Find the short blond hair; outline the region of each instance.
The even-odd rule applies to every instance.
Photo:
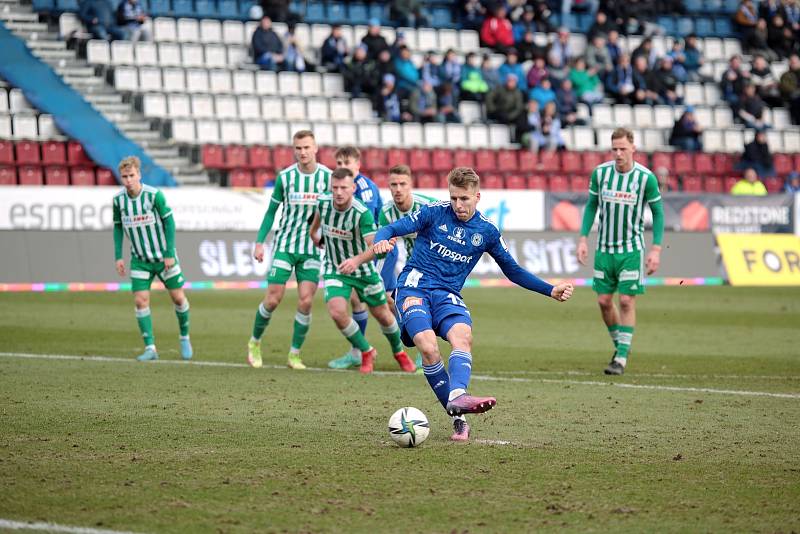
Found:
[[[122,159],[118,166],[119,173],[123,171],[123,169],[130,168],[134,168],[137,172],[141,172],[141,163],[140,159],[136,156],[129,156]]]
[[[448,172],[448,184],[457,187],[468,189],[479,189],[480,185],[480,178],[473,168],[465,167],[457,167]]]
[[[627,138],[629,142],[633,144],[634,140],[634,135],[632,130],[622,127],[620,127],[615,129],[612,133],[611,137],[612,143],[614,139]]]
[[[300,130],[295,133],[294,134],[292,139],[295,140],[304,138],[309,137],[313,139],[315,142],[315,137],[313,132],[310,130]]]

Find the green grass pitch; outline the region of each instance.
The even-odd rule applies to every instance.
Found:
[[[472,289],[463,293],[476,323],[472,393],[498,397],[496,409],[470,419],[473,431],[470,444],[450,443],[451,424],[421,375],[400,375],[374,320],[367,335],[379,351],[376,375],[325,371],[326,362],[346,349],[318,294],[303,361],[315,368],[301,373],[284,368],[295,304],[292,291],[275,315],[264,339],[265,369],[255,370],[242,365],[260,292],[197,292],[190,295],[196,361],[237,365],[196,365],[179,362],[176,319],[166,294],[155,292],[152,304],[160,363],[133,362],[141,348],[130,293],[0,294],[0,520],[52,522],[61,525],[142,532],[531,532],[548,530],[662,532],[792,532],[800,527],[800,289],[670,287],[650,289],[638,302],[638,320],[628,372],[618,379],[602,375],[612,349],[590,289],[580,287],[571,302],[561,304],[518,289]],[[417,406],[429,416],[432,434],[419,449],[399,449],[386,432],[389,415],[401,406]],[[29,357],[49,354],[86,356],[82,360]]]

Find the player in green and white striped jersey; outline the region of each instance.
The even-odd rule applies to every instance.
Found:
[[[354,196],[356,188],[352,171],[341,166],[333,172],[331,186],[332,194],[320,195],[311,229],[312,237],[318,245],[324,243],[325,251],[323,270],[327,308],[336,325],[351,344],[361,350],[360,372],[372,373],[376,351],[372,348],[348,311],[348,302],[354,290],[361,302],[365,303],[381,326],[383,332],[390,344],[396,360],[404,370],[415,371],[414,366],[403,349],[398,325],[395,317],[387,304],[384,288],[373,262],[372,241],[377,230],[370,210]],[[321,227],[322,235],[316,235]]]
[[[593,288],[597,293],[601,314],[616,348],[612,358],[604,373],[612,375],[622,375],[626,366],[635,326],[635,296],[644,293],[644,276],[652,274],[659,268],[664,226],[663,207],[656,176],[647,168],[634,161],[635,144],[632,131],[618,127],[611,136],[614,160],[599,165],[592,173],[589,190],[589,199],[584,214],[577,251],[579,261],[585,265],[588,259],[588,246],[587,239],[599,207],[598,239],[594,262]],[[653,245],[645,260],[644,225],[645,204],[649,205],[653,216]],[[613,292],[619,292],[619,309],[614,305]]]
[[[264,243],[273,224],[278,207],[282,207],[282,219],[273,239],[272,260],[267,279],[268,288],[256,314],[251,338],[248,344],[248,363],[254,367],[262,367],[260,340],[274,312],[285,294],[285,285],[294,270],[298,286],[298,303],[291,346],[288,357],[288,366],[293,369],[306,369],[299,355],[311,323],[311,309],[314,295],[318,286],[320,270],[320,253],[309,236],[309,221],[315,212],[318,195],[330,191],[330,169],[316,161],[317,147],[313,132],[301,129],[292,136],[296,163],[280,172],[277,177],[268,209],[261,224],[254,252],[254,258],[260,263],[264,258]]]
[[[163,193],[157,189],[141,183],[141,165],[138,157],[132,156],[122,160],[119,165],[120,178],[125,189],[113,197],[114,242],[116,269],[120,276],[125,276],[125,265],[122,248],[125,234],[129,238],[131,245],[130,273],[132,290],[134,294],[137,321],[145,344],[145,351],[136,358],[141,361],[158,359],[153,332],[149,305],[151,284],[154,277],[158,276],[168,290],[174,304],[179,325],[181,354],[184,360],[191,359],[193,352],[189,337],[189,303],[183,291],[184,280],[175,250],[175,225],[172,211],[167,205]]]

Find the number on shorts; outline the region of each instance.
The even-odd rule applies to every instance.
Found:
[[[458,306],[465,307],[465,304],[463,300],[454,294],[452,293],[448,293],[448,298],[451,300],[452,304]]]

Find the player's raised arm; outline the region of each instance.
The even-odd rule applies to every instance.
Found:
[[[279,177],[275,184],[268,208],[265,214],[258,232],[254,253],[254,258],[259,262],[263,262],[264,252],[264,243],[270,230],[271,230],[277,210],[284,199],[283,182]]]
[[[394,238],[418,232],[429,224],[430,216],[430,210],[426,205],[419,209],[419,210],[388,225],[380,228],[374,238],[373,250],[375,254],[384,254],[389,252],[394,248],[395,240]]]
[[[572,284],[566,283],[559,284],[555,286],[539,278],[521,267],[509,253],[502,236],[498,235],[497,239],[487,251],[495,260],[507,278],[519,286],[552,298],[558,301],[566,301],[571,297],[573,290]]]

